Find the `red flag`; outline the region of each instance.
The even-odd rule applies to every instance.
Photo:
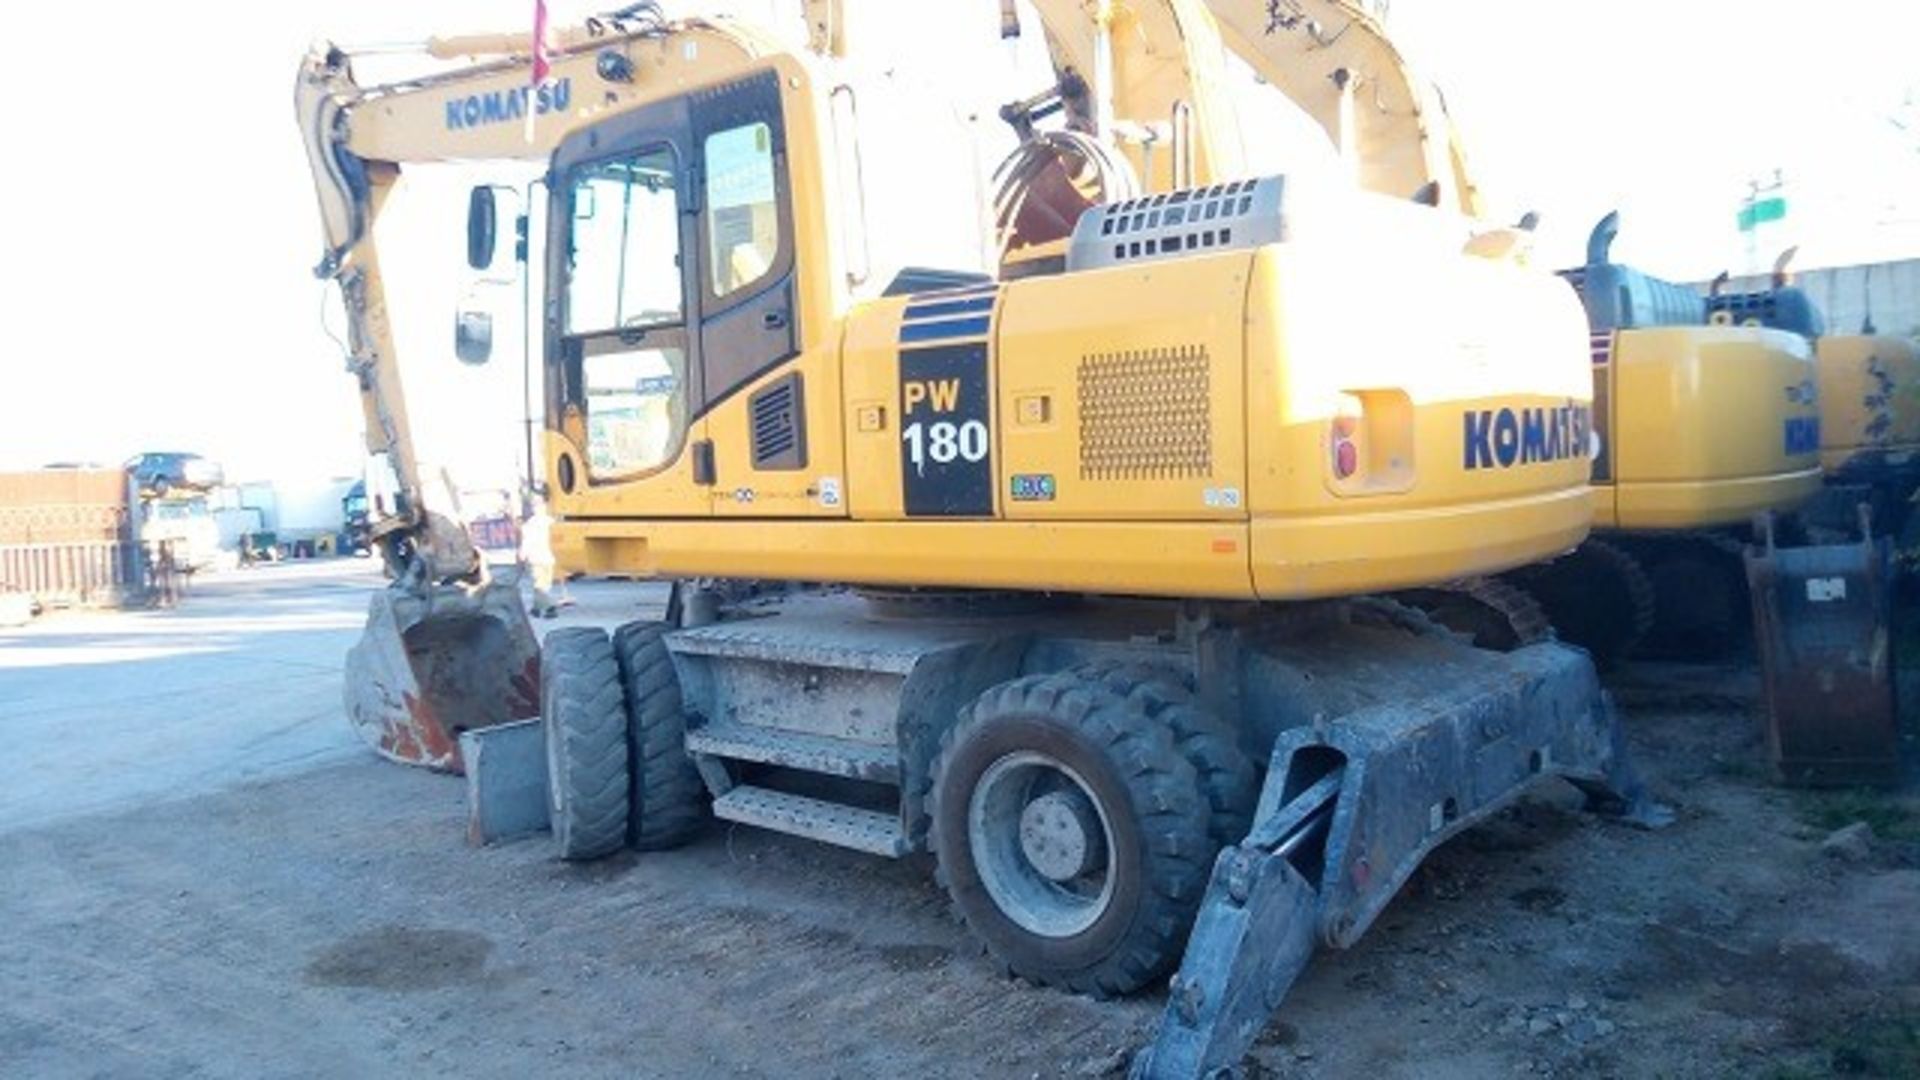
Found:
[[[532,83],[536,86],[546,81],[549,76],[551,68],[548,57],[548,44],[549,26],[546,0],[535,0],[535,6],[532,45]]]

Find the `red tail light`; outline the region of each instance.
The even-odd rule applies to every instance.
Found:
[[[1337,480],[1348,480],[1357,472],[1359,464],[1358,448],[1355,442],[1358,425],[1357,417],[1341,414],[1333,419],[1330,427],[1331,439],[1331,455],[1334,475]]]

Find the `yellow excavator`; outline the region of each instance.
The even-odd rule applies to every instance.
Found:
[[[1592,231],[1586,266],[1564,272],[1583,296],[1592,328],[1597,430],[1603,440],[1595,462],[1596,536],[1568,559],[1516,575],[1543,603],[1564,635],[1611,659],[1637,646],[1656,655],[1698,659],[1722,655],[1751,625],[1743,553],[1755,515],[1795,512],[1820,491],[1820,408],[1816,366],[1807,341],[1780,329],[1713,324],[1697,291],[1609,261],[1619,218],[1610,214]]]
[[[1196,142],[1174,157],[1187,187],[1087,205],[1055,247],[1004,278],[909,270],[876,298],[851,297],[837,218],[851,212],[830,146],[840,136],[820,66],[753,25],[716,17],[671,21],[640,4],[559,33],[544,81],[517,34],[438,40],[425,51],[467,65],[389,85],[360,85],[348,51],[317,46],[300,69],[295,95],[326,231],[320,274],[341,287],[370,449],[394,463],[401,511],[373,531],[397,579],[376,601],[347,675],[350,715],[391,756],[453,768],[461,731],[537,714],[544,725],[551,829],[564,859],[683,844],[709,815],[893,857],[926,851],[964,923],[1004,968],[1029,980],[1098,995],[1128,993],[1178,970],[1160,1032],[1134,1063],[1142,1077],[1200,1077],[1236,1064],[1316,948],[1351,946],[1432,848],[1550,776],[1573,781],[1597,810],[1656,825],[1588,656],[1554,643],[1481,650],[1391,596],[1397,591],[1501,572],[1567,552],[1589,531],[1592,384],[1578,304],[1552,277],[1465,251],[1461,229],[1423,204],[1295,177],[1231,177]],[[376,251],[377,220],[406,168],[421,161],[545,160],[545,257],[534,266],[545,418],[539,444],[561,570],[673,580],[666,620],[553,631],[535,650],[514,591],[491,581],[451,514],[425,504]],[[1160,118],[1118,110],[1100,74],[1147,58],[1108,21],[1094,28],[1094,71],[1058,70],[1059,100],[1098,95],[1089,124],[1056,147],[1145,162],[1155,124],[1179,130],[1192,103],[1129,99]],[[469,206],[469,263],[488,265],[501,215],[484,187]],[[1080,192],[1086,159],[1064,153],[1029,174]],[[1041,8],[1061,40],[1084,32],[1080,5]],[[1186,28],[1207,26],[1197,4],[1172,2]]]
[[[1597,449],[1593,457],[1594,535],[1567,557],[1502,577],[1537,601],[1561,637],[1587,647],[1606,665],[1639,648],[1667,656],[1705,656],[1724,649],[1747,623],[1748,602],[1741,556],[1748,524],[1756,513],[1793,511],[1819,490],[1820,397],[1811,350],[1795,334],[1755,325],[1712,325],[1706,305],[1692,290],[1610,261],[1619,219],[1611,214],[1595,228],[1585,265],[1564,272],[1588,310]],[[1443,96],[1417,72],[1378,20],[1352,0],[1207,0],[1229,47],[1265,80],[1282,89],[1327,133],[1363,189],[1429,202],[1473,222],[1484,217],[1484,200]],[[1531,606],[1481,584],[1463,598],[1482,601],[1478,613],[1444,598],[1433,614],[1486,640],[1528,635]],[[1524,258],[1531,219],[1511,228],[1477,225],[1469,249],[1490,257]]]
[[[1920,351],[1910,339],[1876,332],[1870,312],[1858,332],[1849,333],[1830,328],[1823,313],[1806,292],[1794,284],[1791,263],[1798,249],[1788,249],[1774,263],[1770,288],[1741,292],[1726,291],[1729,275],[1723,274],[1710,285],[1707,306],[1716,324],[1766,326],[1795,333],[1811,341],[1817,363],[1820,410],[1820,460],[1828,486],[1809,517],[1821,525],[1847,530],[1855,524],[1854,508],[1864,495],[1877,531],[1898,534],[1909,514],[1915,489],[1920,487]]]

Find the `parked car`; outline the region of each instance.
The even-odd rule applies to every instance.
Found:
[[[197,454],[176,452],[148,452],[137,456],[127,462],[126,469],[133,475],[142,494],[163,496],[175,490],[208,491],[224,482],[223,470],[219,465]]]

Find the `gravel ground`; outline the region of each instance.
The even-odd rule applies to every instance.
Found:
[[[1096,1076],[1116,1074],[1158,1017],[1157,997],[1103,1004],[1001,980],[972,952],[921,860],[892,863],[752,830],[714,825],[689,849],[566,867],[538,840],[478,851],[463,846],[461,782],[389,765],[360,750],[337,715],[338,665],[373,577],[359,564],[262,570],[207,584],[176,613],[52,618],[0,641],[0,1076],[98,1076]],[[1761,772],[1750,669],[1629,670],[1619,686],[1638,758],[1680,821],[1651,835],[1580,816],[1569,793],[1551,790],[1439,851],[1356,950],[1318,958],[1255,1051],[1254,1070],[1285,1077],[1916,1075],[1920,1057],[1920,801],[1910,794],[1808,796],[1768,787]],[[616,619],[657,601],[657,592],[611,583],[580,587],[573,621]],[[1827,839],[1857,819],[1876,835]]]

